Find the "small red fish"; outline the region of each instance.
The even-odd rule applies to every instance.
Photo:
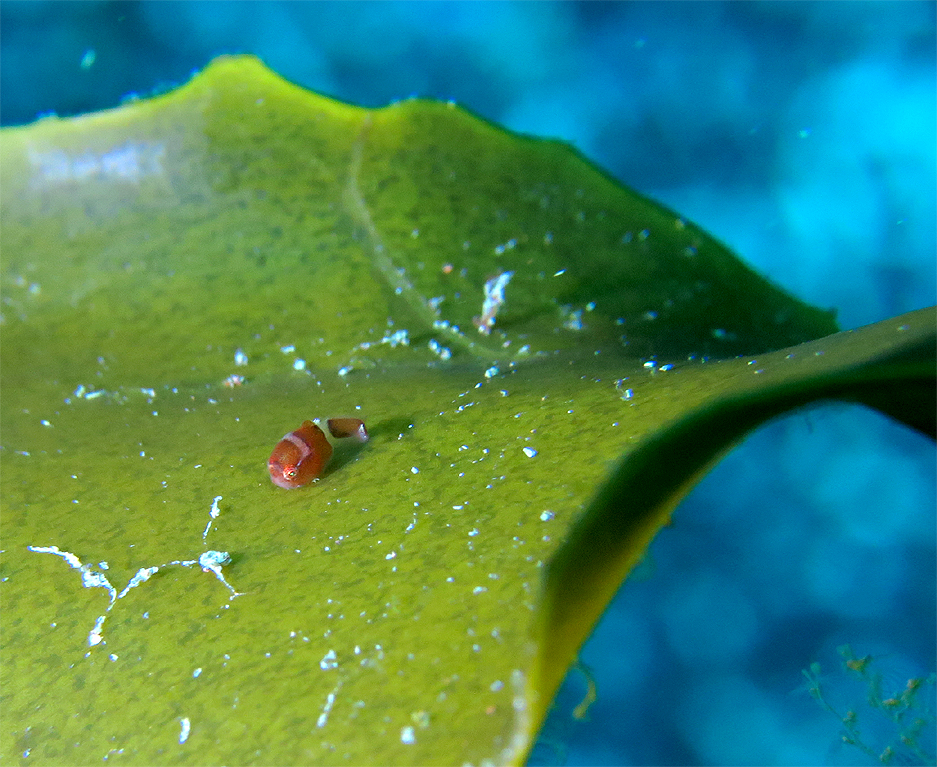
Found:
[[[287,489],[299,488],[318,478],[333,452],[332,447],[322,430],[313,422],[306,420],[298,430],[285,435],[277,444],[268,461],[268,468],[272,482],[277,486]]]

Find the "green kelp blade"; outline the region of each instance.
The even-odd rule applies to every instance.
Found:
[[[779,291],[691,223],[615,183],[565,145],[510,134],[451,105],[412,100],[374,111],[342,104],[290,85],[250,57],[222,58],[176,92],[72,120],[49,119],[1,133],[0,512],[2,516],[2,758],[81,764],[118,756],[129,764],[519,763],[573,647],[565,627],[553,646],[545,641],[541,577],[612,470],[657,433],[733,385],[710,360],[790,346],[835,332],[832,317]],[[340,445],[319,481],[288,492],[270,484],[265,462],[277,441],[309,417],[364,417],[373,438],[367,444]],[[575,631],[588,631],[604,604],[585,605]]]
[[[670,378],[670,396],[699,403],[664,425],[625,456],[572,527],[564,544],[547,565],[538,628],[538,672],[531,678],[532,698],[543,715],[567,668],[624,579],[641,560],[655,534],[670,521],[674,508],[720,457],[751,431],[780,414],[824,399],[857,402],[873,407],[934,438],[937,413],[937,314],[933,307],[791,348],[749,358],[713,362]]]
[[[426,345],[490,365],[565,352],[626,360],[732,356],[778,348],[836,332],[831,314],[807,306],[774,287],[691,223],[609,179],[566,145],[511,134],[450,105],[413,100],[370,111],[332,101],[287,83],[249,56],[220,59],[176,92],[111,111],[69,120],[49,119],[3,132],[5,332],[14,344],[36,352],[31,365],[56,365],[88,380],[106,365],[108,381],[133,386],[223,380],[239,347],[249,356],[253,379],[281,368],[273,343],[312,342],[301,353],[309,369],[367,368],[385,358],[393,332],[402,331],[427,361],[439,359]],[[486,283],[510,273],[490,335],[478,333],[474,324],[485,317]]]

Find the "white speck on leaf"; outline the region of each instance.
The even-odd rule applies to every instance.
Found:
[[[338,664],[336,658],[336,652],[331,648],[320,661],[319,663],[321,670],[329,670],[337,668]]]

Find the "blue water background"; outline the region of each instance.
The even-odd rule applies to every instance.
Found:
[[[146,95],[179,84],[219,53],[252,52],[291,81],[344,100],[376,106],[414,94],[452,100],[512,129],[568,140],[618,179],[695,220],[784,288],[817,305],[836,308],[842,327],[854,327],[935,303],[935,229],[937,148],[934,2],[672,3],[551,3],[9,2],[0,3],[0,122],[22,124],[46,112],[68,115],[115,106],[130,94]],[[836,667],[835,647],[848,641],[859,655],[872,652],[890,684],[935,670],[935,462],[932,442],[860,407],[826,406],[782,419],[761,429],[711,473],[677,511],[674,525],[659,536],[638,575],[625,585],[581,655],[598,682],[599,698],[582,723],[570,716],[585,687],[582,674],[572,673],[531,763],[604,764],[868,764],[872,759],[840,743],[838,721],[809,698],[800,670],[820,660],[833,695],[852,696],[871,738],[888,737]]]

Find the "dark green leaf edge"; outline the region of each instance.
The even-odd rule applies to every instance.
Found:
[[[758,366],[778,379],[773,383],[761,375],[742,391],[731,382],[698,408],[655,433],[621,462],[571,530],[569,536],[545,570],[536,639],[539,656],[527,684],[530,711],[525,714],[535,728],[540,726],[568,667],[625,578],[641,560],[654,535],[669,522],[674,508],[701,478],[750,431],[785,412],[828,399],[866,404],[934,438],[937,430],[937,312],[933,307],[759,357]],[[808,363],[804,368],[785,375],[783,368],[793,359],[823,360],[819,369]],[[720,364],[746,366],[745,359]],[[581,616],[595,615],[594,623],[586,624]]]

